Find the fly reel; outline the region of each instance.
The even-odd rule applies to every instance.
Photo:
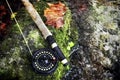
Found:
[[[58,65],[58,61],[54,51],[53,51],[50,49],[49,49],[44,48],[40,49],[33,54],[33,60],[32,64],[35,71],[39,73],[44,75],[48,75],[54,72],[56,69]]]

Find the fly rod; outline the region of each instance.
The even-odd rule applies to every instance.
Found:
[[[33,66],[36,71],[43,74],[49,74],[54,71],[56,70],[54,69],[53,69],[57,63],[55,60],[59,60],[63,65],[67,65],[68,62],[66,58],[61,50],[57,44],[55,40],[52,35],[52,34],[48,29],[42,20],[40,16],[36,10],[33,6],[29,1],[30,0],[21,0],[25,7],[28,12],[32,18],[34,22],[35,22],[42,34],[44,38],[49,44],[51,46],[52,50],[48,49],[41,49],[37,50],[34,54],[33,52],[33,59],[34,57],[33,62]]]

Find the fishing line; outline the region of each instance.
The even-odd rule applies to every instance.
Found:
[[[28,44],[27,40],[24,35],[20,26],[15,16],[13,18],[16,23],[17,26],[23,38],[26,45],[28,49],[30,54],[32,55],[32,52],[29,45]],[[10,4],[9,4],[8,0],[6,0],[6,2],[9,8],[12,15],[14,14],[12,9],[11,8]]]

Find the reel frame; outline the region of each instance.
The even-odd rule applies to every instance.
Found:
[[[52,49],[42,48],[33,53],[33,57],[32,64],[34,71],[40,74],[45,75],[50,75],[51,74],[57,69],[58,65],[58,59],[56,54]]]

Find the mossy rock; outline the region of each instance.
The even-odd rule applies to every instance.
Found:
[[[31,55],[21,34],[16,23],[15,24],[13,19],[13,23],[10,30],[8,35],[6,37],[0,44],[0,80],[11,80],[15,79],[20,80],[60,80],[65,73],[69,68],[70,67],[62,67],[64,66],[60,63],[56,71],[52,74],[48,76],[41,76],[41,75],[34,72],[31,65],[32,59],[31,60]],[[29,46],[31,51],[34,52],[34,51],[39,49],[40,48],[48,47],[48,45],[43,38],[42,35],[33,21],[27,12],[23,7],[21,10],[17,12],[16,18],[18,21],[20,28],[21,28],[24,35]],[[64,17],[65,23],[64,22],[64,27],[58,30],[49,26],[48,27],[53,34],[54,37],[59,46],[67,58],[69,59],[69,52],[71,50],[66,48],[69,47],[71,48],[77,41],[77,28],[72,26],[71,25],[72,22],[71,17],[71,11],[68,9]],[[43,10],[47,7],[47,3],[44,1],[39,1],[41,2],[33,3],[35,6],[35,7],[40,14],[43,20],[44,21],[45,21],[45,17],[43,15]],[[68,45],[72,42],[73,43],[72,46]],[[74,36],[74,38],[70,38]],[[43,6],[44,3],[44,8]]]

